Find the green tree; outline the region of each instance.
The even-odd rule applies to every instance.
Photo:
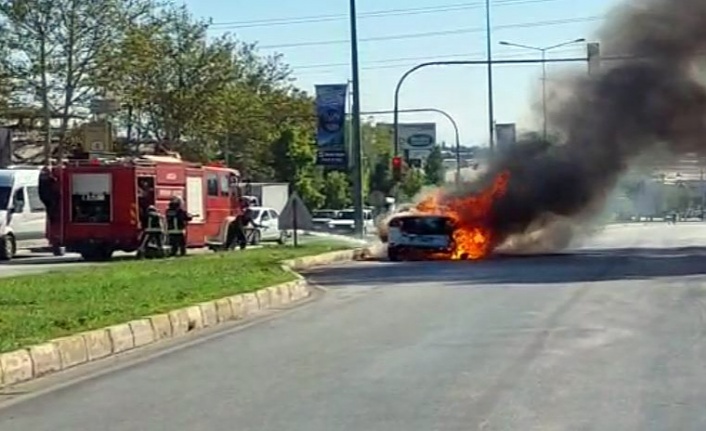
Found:
[[[424,167],[425,179],[426,184],[439,186],[445,182],[445,170],[443,164],[443,159],[440,146],[435,146],[432,150],[427,159]]]
[[[404,177],[400,185],[400,190],[403,194],[405,198],[410,199],[414,198],[421,190],[424,185],[425,177],[423,172],[418,169],[410,168],[405,172]]]
[[[387,195],[390,193],[392,186],[391,157],[389,153],[383,153],[377,157],[375,162],[372,168],[369,180],[369,186],[372,191],[379,191]]]
[[[277,166],[282,166],[284,156],[288,161],[288,169],[283,171],[278,179],[282,181],[290,182],[310,209],[320,208],[324,203],[326,197],[322,190],[324,186],[320,171],[316,166],[316,151],[311,130],[302,128],[291,128],[283,132],[275,145],[279,153],[277,156],[278,162]]]
[[[333,209],[342,209],[347,207],[352,203],[351,194],[351,185],[347,176],[344,172],[336,171],[330,171],[326,174],[324,183],[325,207]]]
[[[61,114],[61,137],[66,133],[70,119],[78,108],[86,108],[90,100],[96,95],[95,78],[104,66],[99,54],[122,36],[131,23],[138,21],[154,7],[149,0],[104,0],[99,2],[72,0],[0,0],[0,16],[2,20],[2,36],[5,44],[12,46],[12,56],[2,56],[3,67],[13,78],[15,84],[14,93],[16,100],[28,100],[32,106],[41,106],[47,115],[51,112]]]

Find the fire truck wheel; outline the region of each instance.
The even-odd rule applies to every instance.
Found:
[[[0,260],[11,260],[15,256],[16,250],[16,244],[14,236],[11,233],[0,239]]]
[[[90,262],[97,262],[110,260],[112,258],[113,250],[100,247],[95,247],[93,248],[88,248],[81,251],[81,255],[84,260]]]

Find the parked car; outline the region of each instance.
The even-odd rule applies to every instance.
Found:
[[[338,210],[324,209],[319,210],[312,211],[312,219],[315,230],[326,230],[330,222],[338,217],[339,212]]]
[[[249,228],[248,237],[250,245],[256,245],[262,242],[271,241],[275,241],[283,245],[289,236],[288,232],[280,229],[279,220],[279,215],[274,209],[266,207],[248,207],[249,214],[255,226]]]
[[[328,230],[333,233],[348,235],[353,234],[355,230],[355,211],[351,209],[340,210],[337,217],[328,223]],[[375,230],[373,213],[371,209],[363,209],[363,230],[364,234],[372,233]]]

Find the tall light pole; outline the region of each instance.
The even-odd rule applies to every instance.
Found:
[[[488,101],[489,135],[489,147],[491,154],[494,152],[494,125],[495,121],[494,120],[493,79],[492,46],[491,10],[490,0],[486,0],[485,8],[486,14],[486,20],[487,64]]]
[[[547,97],[546,93],[547,71],[546,53],[551,50],[561,47],[577,43],[585,42],[586,38],[579,38],[577,39],[545,47],[538,47],[504,41],[498,43],[502,45],[515,47],[537,51],[541,52],[542,64],[542,99],[543,121],[543,138],[546,143],[548,135],[547,128],[547,105],[546,101]]]
[[[359,237],[363,238],[363,200],[362,149],[360,131],[361,124],[360,101],[360,87],[358,53],[357,22],[356,7],[356,0],[350,0],[349,12],[350,17],[351,58],[352,76],[352,112],[351,133],[353,164],[353,195],[355,226],[356,233]]]

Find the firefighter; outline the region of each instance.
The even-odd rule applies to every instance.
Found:
[[[150,245],[154,246],[157,250],[157,257],[164,257],[163,241],[164,229],[164,224],[162,216],[154,205],[150,205],[147,209],[145,217],[144,228],[141,241],[138,250],[138,257],[142,257],[146,255],[147,250]]]
[[[171,249],[170,254],[171,256],[175,256],[177,252],[182,256],[186,256],[186,227],[188,222],[192,220],[192,216],[185,211],[182,207],[182,199],[176,195],[171,201],[168,209],[166,213],[167,223],[167,232]]]
[[[241,206],[242,212],[229,226],[226,244],[226,249],[234,249],[237,242],[240,249],[243,250],[247,247],[247,237],[245,231],[246,227],[253,223],[249,209],[249,201],[245,198],[241,200]]]

